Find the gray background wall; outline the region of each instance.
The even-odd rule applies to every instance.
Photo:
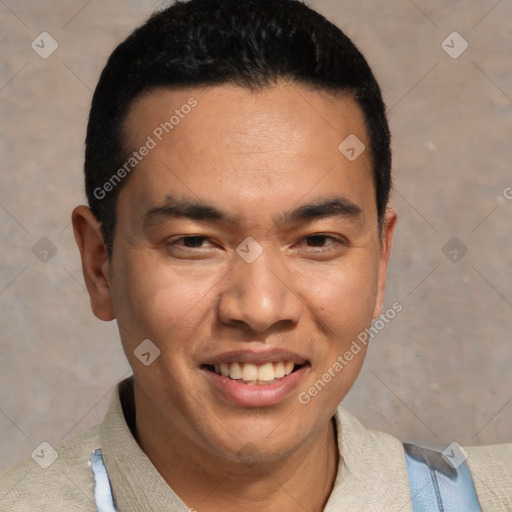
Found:
[[[366,55],[382,86],[394,135],[394,189],[392,201],[400,216],[390,271],[386,307],[399,300],[404,309],[373,341],[364,371],[345,403],[367,426],[389,432],[405,440],[444,446],[454,440],[467,444],[512,442],[512,383],[510,337],[512,306],[512,252],[510,248],[512,212],[512,172],[512,143],[511,1],[371,0],[318,0],[309,2],[347,32]],[[52,444],[101,421],[115,383],[130,372],[120,346],[115,323],[105,324],[93,318],[83,282],[80,260],[70,225],[70,211],[84,200],[82,177],[83,140],[92,91],[109,52],[160,4],[156,1],[85,0],[61,1],[0,0],[0,109],[1,113],[0,232],[0,470],[27,456],[44,440]],[[455,30],[470,45],[462,55],[452,59],[441,44]],[[45,30],[58,42],[58,49],[45,60],[30,47],[33,40],[48,51],[51,40],[36,37]],[[464,41],[450,37],[443,46],[452,54],[460,52]]]

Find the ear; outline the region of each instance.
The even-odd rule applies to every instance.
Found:
[[[386,278],[388,265],[391,251],[392,241],[397,222],[397,213],[394,209],[388,208],[386,211],[382,228],[380,244],[379,269],[378,272],[378,286],[374,312],[373,317],[375,320],[381,313],[384,299],[386,284]]]
[[[72,221],[75,239],[81,254],[82,266],[85,283],[90,297],[91,308],[95,316],[100,320],[109,321],[115,318],[111,295],[110,278],[110,264],[107,257],[106,246],[104,242],[99,223],[90,209],[83,205],[75,208],[72,213]]]

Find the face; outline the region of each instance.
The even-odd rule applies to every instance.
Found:
[[[176,432],[205,451],[233,459],[251,455],[270,460],[292,452],[323,430],[359,373],[366,352],[364,348],[305,404],[304,393],[327,372],[380,312],[395,214],[389,210],[380,240],[369,150],[351,162],[337,147],[352,133],[370,148],[361,110],[353,99],[282,83],[259,93],[231,85],[150,92],[132,105],[125,126],[125,137],[134,151],[145,145],[152,147],[131,172],[118,197],[113,259],[110,264],[99,250],[95,256],[101,260],[96,277],[87,278],[94,312],[103,320],[117,318],[123,345],[136,379],[136,400],[170,432]],[[161,352],[149,365],[143,364],[134,353],[143,340],[151,340],[149,359]],[[162,126],[178,108],[179,120],[167,134]],[[75,233],[81,231],[75,218]]]

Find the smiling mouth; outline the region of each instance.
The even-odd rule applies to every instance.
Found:
[[[207,364],[202,367],[218,375],[243,384],[250,385],[267,385],[275,383],[309,364],[309,362],[302,364],[296,364],[290,361],[280,361],[278,362],[268,362],[263,364],[243,363],[239,362],[223,363],[213,365]]]

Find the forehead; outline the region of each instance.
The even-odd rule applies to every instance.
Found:
[[[340,150],[340,144],[349,137],[357,137],[363,147],[370,148],[362,112],[355,100],[348,96],[334,95],[324,91],[313,91],[301,86],[282,83],[263,90],[255,91],[229,84],[203,88],[156,89],[138,98],[129,110],[124,127],[124,138],[133,152],[148,144],[153,148],[140,160],[121,194],[130,194],[132,204],[143,206],[161,202],[169,192],[196,199],[209,198],[236,207],[240,211],[252,209],[257,201],[261,207],[276,208],[275,198],[279,196],[280,201],[294,203],[309,194],[318,196],[340,193],[359,203],[375,202],[371,158],[367,150],[352,162]]]

